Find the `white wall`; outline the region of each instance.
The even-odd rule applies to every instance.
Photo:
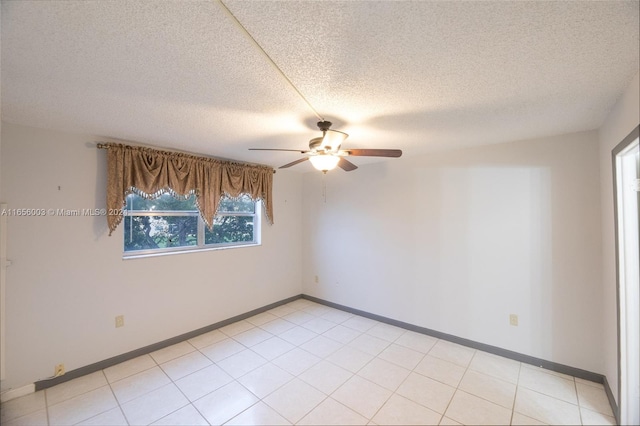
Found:
[[[322,196],[322,174],[306,173],[303,198],[304,252],[303,292],[334,302],[446,333],[595,372],[602,372],[601,344],[600,189],[597,135],[596,131],[433,154],[414,159],[404,158],[360,167],[356,172],[347,173],[337,170],[326,175],[326,204]],[[519,315],[519,327],[508,325],[511,312]]]
[[[605,374],[615,397],[619,404],[618,387],[618,359],[616,279],[615,242],[613,191],[613,177],[611,152],[640,122],[640,73],[637,73],[625,91],[611,111],[605,122],[599,130],[602,204],[602,222],[601,226],[603,247],[602,255],[603,261],[603,325]]]
[[[121,226],[108,238],[105,217],[8,217],[8,256],[13,262],[7,273],[7,380],[2,384],[3,390],[18,387],[52,375],[56,364],[63,363],[70,370],[185,333],[300,293],[301,271],[301,182],[298,174],[279,171],[274,178],[274,226],[263,223],[262,246],[128,260],[122,260],[123,235]],[[11,208],[59,208],[76,209],[105,207],[106,152],[95,148],[92,137],[63,134],[4,123],[2,127],[2,195]],[[114,325],[115,315],[125,315],[125,327],[116,329]]]

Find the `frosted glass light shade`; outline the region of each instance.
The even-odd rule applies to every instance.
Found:
[[[341,157],[330,155],[314,155],[309,157],[309,159],[314,167],[318,170],[325,172],[334,169],[337,165]]]
[[[348,134],[338,131],[332,130],[328,130],[324,132],[322,143],[321,146],[326,147],[330,147],[332,151],[337,151],[341,145],[348,136]]]

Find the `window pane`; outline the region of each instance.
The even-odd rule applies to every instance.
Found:
[[[214,220],[213,230],[211,231],[205,227],[205,244],[221,244],[237,242],[254,242],[253,216],[223,216],[217,215]]]
[[[123,220],[125,221],[124,239],[125,251],[156,249],[175,247],[193,246],[197,245],[197,230],[198,216],[168,216],[125,216]]]
[[[195,193],[186,199],[176,199],[170,194],[166,193],[156,199],[146,199],[134,194],[127,195],[127,209],[137,211],[193,211],[197,210],[195,202]]]
[[[255,202],[250,197],[246,195],[242,195],[237,199],[233,199],[226,197],[222,198],[218,209],[218,213],[236,212],[249,213],[253,213],[255,209]]]

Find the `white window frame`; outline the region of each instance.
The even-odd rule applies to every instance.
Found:
[[[205,229],[206,225],[198,210],[190,211],[156,210],[123,210],[123,222],[129,217],[140,216],[197,216],[197,244],[189,246],[163,248],[140,250],[124,251],[125,228],[123,225],[123,239],[122,243],[123,251],[123,259],[127,259],[151,257],[195,252],[230,249],[232,248],[251,247],[261,245],[261,220],[262,200],[255,200],[254,209],[254,213],[240,212],[223,212],[215,216],[253,216],[253,241],[248,241],[227,243],[205,244]]]

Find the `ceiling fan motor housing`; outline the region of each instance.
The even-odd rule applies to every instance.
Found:
[[[320,130],[324,132],[328,130],[331,126],[333,124],[329,121],[322,120],[324,121],[318,121],[317,125]]]

